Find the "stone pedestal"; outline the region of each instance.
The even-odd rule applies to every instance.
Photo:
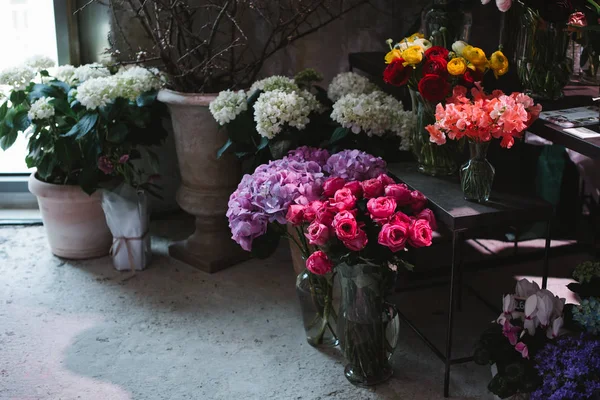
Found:
[[[241,177],[240,163],[233,155],[224,155],[221,159],[217,159],[216,152],[227,140],[226,131],[219,129],[208,108],[209,103],[215,98],[217,94],[189,94],[163,90],[159,92],[158,99],[168,105],[171,114],[178,161],[182,179],[182,183],[177,193],[177,201],[181,208],[196,217],[196,230],[187,240],[175,243],[169,247],[169,253],[172,257],[209,273],[215,272],[235,264],[247,258],[247,254],[232,240],[226,217],[227,205],[230,194],[236,189]]]

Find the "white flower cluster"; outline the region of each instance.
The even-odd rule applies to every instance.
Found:
[[[286,125],[300,130],[304,129],[310,121],[309,116],[311,112],[320,110],[321,106],[315,96],[306,91],[297,92],[295,91],[288,93],[283,90],[275,90],[262,93],[254,106],[254,119],[257,124],[257,130],[260,135],[271,139],[278,135]]]
[[[63,65],[53,68],[50,72],[49,70],[50,75],[58,80],[66,83],[70,85],[74,83],[75,77],[74,79],[76,67],[69,65]]]
[[[371,82],[365,77],[352,72],[345,73],[341,73],[334,77],[327,91],[329,99],[335,102],[344,96],[350,94],[368,94],[377,90],[376,85]]]
[[[236,92],[231,90],[220,91],[218,96],[209,104],[209,109],[214,118],[220,125],[224,125],[232,121],[241,113],[248,109],[246,93],[242,90]]]
[[[152,90],[158,90],[161,86],[161,82],[157,73],[141,67],[134,67],[120,72],[114,75],[92,78],[87,80],[78,86],[76,98],[83,106],[90,110],[105,106],[120,97],[133,101],[142,93]],[[77,69],[75,74],[77,76]]]
[[[412,113],[403,109],[402,103],[391,96],[379,91],[368,94],[350,94],[343,97],[334,104],[331,118],[345,128],[349,128],[353,133],[357,134],[363,132],[369,136],[382,136],[387,133],[391,133],[402,138],[403,143],[402,147],[408,146],[408,136],[415,124],[415,119]]]
[[[24,90],[29,84],[36,76],[36,71],[26,65],[20,66],[10,67],[1,71],[0,72],[0,85],[7,85],[12,86],[16,90]]]
[[[25,61],[25,65],[29,67],[38,72],[42,70],[46,70],[55,66],[54,60],[46,56],[40,55],[36,55],[31,57]]]
[[[106,77],[111,76],[110,72],[104,65],[97,63],[91,63],[79,67],[75,69],[73,76],[73,80],[77,80],[80,84],[81,83],[94,78]]]
[[[298,92],[300,90],[298,86],[293,79],[283,76],[279,76],[275,75],[255,82],[250,88],[249,93],[253,93],[258,90],[261,90],[265,92],[279,90],[289,93],[294,91]]]
[[[55,110],[53,105],[49,103],[52,99],[48,97],[44,97],[37,100],[32,104],[28,113],[29,119],[33,121],[38,120],[43,120],[51,117],[55,115]]]

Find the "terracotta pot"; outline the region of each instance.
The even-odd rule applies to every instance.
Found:
[[[226,217],[227,205],[230,194],[236,189],[241,177],[241,167],[237,159],[232,155],[226,155],[218,160],[216,155],[217,151],[227,140],[226,130],[219,130],[217,125],[208,108],[209,103],[215,98],[217,94],[192,94],[175,92],[170,90],[161,90],[158,95],[158,100],[164,102],[169,108],[172,120],[176,149],[182,182],[177,194],[177,201],[182,209],[196,217],[196,231],[186,240],[169,246],[169,254],[177,259],[207,272],[214,272],[235,264],[248,257],[231,238],[231,234]]]
[[[101,194],[99,190],[89,197],[79,186],[50,184],[38,180],[33,173],[30,177],[28,185],[30,192],[36,195],[52,253],[60,257],[71,259],[86,259],[104,256],[108,255],[112,242],[112,236],[107,226],[104,213],[101,206]]]

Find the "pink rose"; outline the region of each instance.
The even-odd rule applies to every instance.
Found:
[[[293,204],[288,207],[288,210],[286,216],[286,220],[293,225],[297,226],[302,224],[304,221],[304,216],[305,206]]]
[[[426,208],[414,216],[418,219],[423,219],[428,221],[430,226],[433,231],[437,230],[437,224],[436,219],[431,209]]]
[[[336,191],[334,196],[331,205],[335,207],[341,211],[345,210],[349,210],[355,207],[356,203],[356,197],[352,193],[350,189],[346,188],[343,188]]]
[[[393,184],[395,184],[395,182],[392,178],[385,174],[380,174],[377,179],[382,183],[384,187]]]
[[[317,251],[310,255],[306,262],[306,268],[312,273],[318,275],[324,275],[331,271],[332,267],[332,263],[327,256],[323,251]]]
[[[319,209],[317,210],[315,220],[322,224],[330,227],[338,211],[335,207],[331,206],[328,201],[323,203]]]
[[[404,249],[406,245],[408,239],[409,225],[406,223],[393,224],[388,223],[383,226],[378,236],[378,243],[389,248],[393,252],[397,252]]]
[[[415,190],[415,191],[411,192],[411,199],[412,197],[411,207],[414,213],[418,213],[425,208],[425,207],[427,203],[427,199],[421,192]]]
[[[430,246],[432,242],[432,230],[430,226],[428,221],[424,219],[415,219],[410,226],[409,233],[409,244],[417,248]]]
[[[346,183],[344,187],[349,189],[353,194],[356,198],[361,198],[363,194],[362,186],[361,186],[360,182],[356,181],[353,181]]]
[[[367,208],[372,218],[387,218],[393,215],[395,211],[396,207],[396,202],[393,198],[389,197],[377,197],[369,200],[367,204]]]
[[[385,194],[386,196],[394,198],[400,207],[406,206],[412,204],[413,200],[411,195],[411,191],[406,184],[392,184],[385,187]]]
[[[324,203],[318,200],[316,200],[312,202],[307,206],[306,207],[304,211],[304,221],[310,223],[314,221],[316,217],[317,212],[321,207]]]
[[[326,225],[322,224],[317,221],[313,221],[309,226],[305,235],[308,238],[311,245],[324,246],[327,242],[329,238],[329,229]]]
[[[368,199],[382,196],[384,191],[384,186],[381,181],[376,178],[361,182],[361,184],[363,191],[364,198]]]
[[[529,359],[529,355],[528,348],[526,344],[522,342],[520,342],[515,345],[515,350],[520,353],[521,353],[523,359],[524,358]]]
[[[130,157],[128,154],[126,154],[122,155],[119,159],[119,163],[121,164],[123,164],[127,163]]]
[[[368,239],[366,234],[363,230],[359,229],[356,235],[353,239],[345,240],[344,239],[343,243],[349,250],[354,251],[360,251],[365,248],[368,242]]]
[[[345,184],[346,183],[344,179],[339,177],[332,177],[328,179],[323,183],[323,195],[327,197],[333,197],[334,195],[338,190],[343,188]]]
[[[359,230],[357,221],[352,213],[348,211],[343,211],[338,213],[333,220],[332,226],[334,230],[337,237],[342,241],[355,239]]]
[[[404,224],[408,224],[409,226],[412,222],[412,219],[407,215],[402,212],[398,211],[389,219],[389,223],[393,225]]]

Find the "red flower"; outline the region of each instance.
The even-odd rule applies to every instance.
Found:
[[[349,189],[356,198],[358,198],[362,197],[363,193],[361,185],[359,181],[352,181],[347,183],[346,183],[344,187],[345,188]]]
[[[387,218],[393,215],[395,211],[396,207],[396,202],[393,198],[389,197],[377,197],[369,200],[367,204],[367,208],[373,219],[374,218]]]
[[[427,209],[424,209],[416,215],[415,214],[416,219],[423,219],[428,221],[432,230],[436,230],[437,228],[437,224],[436,219],[431,209],[425,208]]]
[[[408,241],[410,245],[417,248],[430,246],[432,242],[432,230],[430,224],[427,220],[423,219],[417,219],[412,222],[409,230]]]
[[[348,211],[343,211],[336,215],[332,223],[336,236],[342,241],[355,239],[358,233],[359,229],[358,224],[353,214]]]
[[[333,201],[330,200],[331,205],[335,207],[341,211],[345,210],[349,210],[355,207],[357,199],[353,194],[351,190],[347,188],[343,188],[336,191],[333,198]]]
[[[359,251],[365,248],[369,240],[368,239],[366,234],[363,230],[359,229],[356,235],[353,239],[344,240],[343,243],[349,250],[354,251]]]
[[[376,178],[381,181],[384,186],[389,186],[387,185],[395,184],[395,181],[389,176],[385,174],[381,174]]]
[[[330,271],[331,271],[333,265],[327,256],[323,251],[316,251],[307,259],[306,264],[306,268],[311,272],[318,275],[324,275]]]
[[[310,224],[305,235],[308,238],[311,245],[324,246],[327,242],[329,238],[330,233],[328,227],[322,224],[317,221]]]
[[[304,211],[304,221],[310,223],[315,220],[318,211],[322,206],[323,204],[324,203],[318,200],[315,200],[307,205]]]
[[[286,216],[286,220],[292,225],[297,226],[304,222],[304,218],[305,206],[293,204],[289,206]]]
[[[384,72],[384,81],[389,84],[396,86],[401,86],[405,85],[408,81],[413,70],[413,67],[407,67],[403,66],[404,60],[400,58],[389,64],[386,68]]]
[[[479,82],[482,81],[483,77],[483,73],[476,70],[474,71],[470,69],[467,69],[463,76],[462,75],[461,84],[469,88],[471,88],[474,86],[475,82]]]
[[[388,185],[385,189],[385,195],[394,198],[399,206],[402,207],[407,205],[412,204],[413,200],[411,195],[412,191],[408,187],[406,184],[400,183],[402,184],[396,184]]]
[[[445,77],[448,75],[447,66],[448,62],[443,58],[431,58],[426,61],[423,66],[423,74],[425,75],[432,74]]]
[[[328,201],[321,205],[319,209],[316,211],[315,220],[322,224],[329,226],[331,225],[334,218],[338,211],[337,208],[333,207]]]
[[[346,183],[344,179],[339,177],[331,177],[326,180],[323,184],[323,195],[327,197],[333,197],[336,191],[344,187],[345,183]]]
[[[411,206],[412,210],[414,213],[418,213],[422,211],[425,207],[427,203],[427,199],[421,192],[417,191],[412,191],[414,192],[411,192],[412,201]]]
[[[449,50],[443,47],[439,46],[434,46],[430,48],[429,48],[424,54],[427,59],[441,58],[442,59],[447,60],[449,54]]]
[[[392,252],[396,252],[404,249],[408,239],[409,229],[409,224],[401,222],[397,224],[392,224],[388,223],[383,226],[378,236],[378,243],[389,248]]]
[[[450,91],[451,87],[446,78],[438,75],[430,74],[426,75],[419,81],[418,88],[421,95],[425,100],[433,103],[437,103],[443,101],[447,96]]]
[[[384,186],[382,182],[378,178],[374,178],[361,182],[361,184],[363,191],[364,198],[369,199],[379,197],[383,195],[384,190]]]

